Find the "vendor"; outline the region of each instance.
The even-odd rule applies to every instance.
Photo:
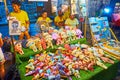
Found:
[[[41,15],[37,20],[37,22],[41,21],[45,21],[49,23],[53,22],[52,21],[48,16],[48,15],[47,11],[43,11]]]
[[[64,27],[64,23],[65,19],[64,20],[63,12],[60,10],[58,10],[58,15],[55,17],[54,22],[54,23],[57,28],[58,29]]]
[[[10,17],[15,17],[19,22],[20,20],[21,26],[21,33],[19,37],[20,41],[21,40],[24,38],[24,34],[28,40],[30,37],[28,29],[29,29],[29,24],[30,24],[27,12],[20,9],[21,7],[21,3],[18,1],[12,1],[12,6],[14,11],[9,14]]]
[[[68,17],[70,18],[67,18],[65,22],[65,26],[69,26],[71,28],[78,28],[79,22],[77,18],[76,19],[74,14],[72,14]]]

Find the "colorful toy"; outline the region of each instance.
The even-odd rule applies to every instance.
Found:
[[[83,32],[79,29],[74,30],[76,31],[76,35],[78,39],[83,38],[82,33]]]
[[[37,39],[34,39],[35,44],[39,51],[42,51],[43,48],[42,47],[40,38],[35,38]]]
[[[52,47],[53,49],[53,45],[52,40],[53,40],[51,35],[48,34],[46,37],[47,48]]]
[[[15,48],[14,46],[16,52],[17,52],[22,55],[25,53],[23,52],[21,42],[16,42],[15,44]]]
[[[46,45],[46,40],[43,38],[41,38],[41,44],[43,49],[46,50],[47,46]]]
[[[35,46],[35,42],[31,39],[29,39],[26,45],[28,47],[34,51],[35,52],[37,52],[37,47]]]
[[[67,43],[67,37],[68,37],[66,33],[66,32],[63,31],[59,34],[61,34],[61,36],[63,43]]]

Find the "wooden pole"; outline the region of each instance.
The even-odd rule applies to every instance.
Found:
[[[109,28],[110,31],[117,42],[119,42],[117,38],[111,28]]]
[[[7,17],[9,13],[7,6],[6,0],[4,0],[4,3],[6,14]]]
[[[14,47],[14,42],[12,34],[10,37],[11,37],[12,44],[14,56],[13,57],[13,64],[15,64],[16,60],[16,55]],[[6,18],[9,14],[9,13],[6,0],[4,0],[4,4],[6,13]]]
[[[85,18],[84,29],[84,38],[86,38],[87,26],[87,15]]]
[[[16,55],[14,42],[13,36],[11,34],[10,38],[11,37],[12,44],[14,56],[13,57],[13,64],[17,63],[16,62]]]
[[[45,2],[44,7],[47,12],[48,12],[48,16],[51,16],[52,11],[51,0],[48,0],[48,2]]]

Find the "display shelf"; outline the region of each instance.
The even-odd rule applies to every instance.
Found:
[[[107,17],[98,17],[100,18],[96,17],[93,17],[89,18],[89,20],[90,26],[92,38],[93,42],[92,40],[93,45],[96,44],[98,44],[99,47],[109,54],[116,58],[120,60],[120,44],[119,46],[120,43],[112,30],[109,26],[109,23]],[[94,25],[91,23],[95,22],[98,23]]]

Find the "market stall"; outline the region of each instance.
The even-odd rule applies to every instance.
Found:
[[[52,5],[52,13],[57,13],[57,8],[59,7],[64,12],[70,8],[70,13],[72,14],[76,14],[77,17],[78,15],[78,19],[83,19],[80,21],[84,23],[84,25],[79,26],[84,28],[84,29],[83,33],[78,27],[68,26],[70,25],[64,26],[65,27],[59,29],[55,29],[53,26],[49,25],[52,21],[52,20],[48,22],[44,20],[38,21],[39,20],[36,21],[36,13],[38,17],[38,14],[32,10],[36,9],[34,8],[39,5],[37,8],[43,7],[43,4],[37,4],[37,2],[31,2],[31,4],[25,5],[22,7],[29,12],[30,21],[36,22],[32,24],[32,28],[30,33],[32,34],[30,39],[17,40],[13,40],[13,36],[20,35],[21,32],[24,32],[25,30],[22,31],[21,24],[20,26],[20,21],[15,18],[11,17],[12,16],[8,17],[9,23],[9,35],[11,36],[12,44],[12,51],[14,54],[16,63],[20,73],[21,80],[55,80],[53,79],[58,80],[62,79],[69,80],[111,80],[116,76],[118,68],[119,61],[117,60],[120,60],[120,43],[117,39],[110,28],[109,29],[109,24],[107,18],[105,17],[93,17],[89,18],[90,28],[91,29],[92,41],[93,45],[88,45],[86,37],[86,31],[88,23],[88,16],[89,14],[87,8],[88,10],[88,0],[69,0],[71,1],[65,0],[50,0],[49,3],[52,3],[48,6],[44,6],[46,8]],[[7,7],[6,2],[4,2],[5,4],[5,10]],[[113,36],[116,40],[112,40],[112,37]],[[49,0],[45,0],[46,3]],[[31,8],[31,5],[35,7]],[[67,16],[68,17],[69,16],[66,12]],[[48,13],[51,14],[51,11]],[[83,34],[84,32],[84,36],[83,38]],[[112,32],[112,35],[111,34],[110,32]]]

